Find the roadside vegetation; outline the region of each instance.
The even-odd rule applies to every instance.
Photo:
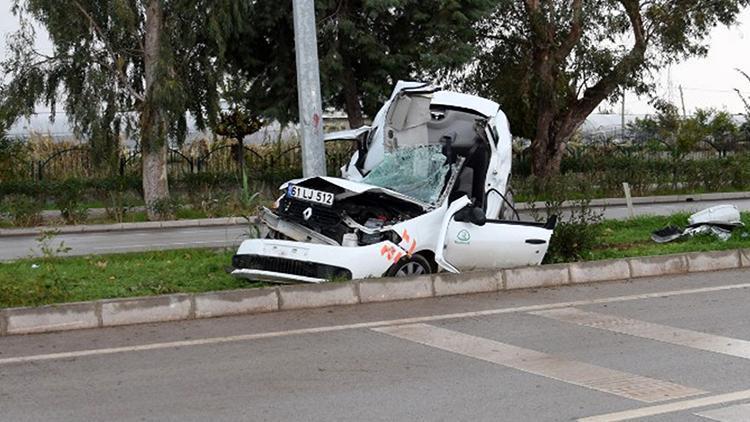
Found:
[[[9,263],[0,263],[0,308],[30,306],[113,298],[133,297],[177,293],[191,293],[260,287],[265,284],[235,279],[227,273],[234,250],[201,249],[80,257],[64,257],[65,248],[51,236],[42,240],[48,252],[41,258],[31,258]],[[672,224],[683,227],[687,224],[688,214],[678,214],[667,217],[640,217],[628,220],[599,222],[585,228],[585,235],[581,235],[581,226],[572,226],[557,232],[548,258],[549,262],[585,261],[640,256],[662,255],[689,252],[750,248],[750,213],[743,213],[742,218],[747,227],[735,231],[729,241],[723,242],[710,236],[702,236],[660,245],[650,239],[651,232]],[[556,246],[562,241],[583,242],[565,247]]]
[[[622,182],[628,182],[634,196],[743,191],[750,189],[750,123],[736,124],[719,113],[701,123],[691,118],[674,117],[704,134],[700,137],[693,136],[689,142],[681,138],[672,139],[664,115],[641,120],[632,127],[629,139],[615,138],[599,141],[581,139],[570,145],[562,163],[562,174],[548,180],[532,175],[529,148],[515,150],[513,188],[517,202],[556,200],[560,199],[577,200],[622,196]],[[82,164],[90,152],[85,148],[70,150],[70,144],[52,145],[45,139],[23,144],[9,141],[0,144],[0,227],[134,222],[146,220],[149,209],[144,206],[139,170],[123,155],[121,170],[114,174],[98,172]],[[238,161],[239,144],[223,140],[174,150],[170,169],[171,199],[152,203],[150,207],[179,219],[205,218],[250,215],[258,205],[272,203],[278,194],[278,186],[285,181],[302,176],[298,142],[243,146],[242,167]],[[348,142],[327,144],[328,169],[334,176],[351,157],[353,145]],[[60,218],[45,221],[42,217],[43,210],[60,210]],[[91,207],[104,209],[105,215],[90,213]],[[26,163],[16,169],[13,164]]]
[[[189,250],[169,251],[86,257],[67,257],[54,256],[21,260],[10,263],[0,263],[0,308],[39,305],[100,299],[145,296],[175,293],[214,291],[258,286],[234,278],[226,273],[226,267],[231,265],[231,257],[234,251],[224,250],[197,249]]]
[[[202,159],[173,149],[185,146],[189,115],[199,129],[238,139],[258,129],[253,121],[297,122],[292,3],[273,0],[234,2],[145,0],[141,2],[77,0],[68,8],[53,0],[16,0],[9,11],[19,19],[19,30],[7,37],[7,53],[0,63],[5,78],[0,82],[0,135],[42,105],[52,110],[64,109],[73,128],[87,143],[88,154],[61,167],[66,177],[85,179],[132,175],[140,177],[138,192],[150,220],[171,219],[181,172],[173,170],[176,163],[189,164],[190,174],[201,171]],[[503,105],[515,134],[530,140],[528,167],[535,177],[545,180],[564,174],[563,162],[580,126],[604,101],[617,99],[629,89],[641,94],[654,93],[653,72],[688,58],[707,55],[706,41],[715,26],[733,26],[750,0],[621,1],[603,2],[522,2],[506,0],[457,0],[434,2],[400,0],[345,2],[325,0],[315,3],[324,107],[345,111],[351,128],[358,127],[374,114],[397,80],[428,79],[487,97]],[[11,155],[11,174],[31,173],[37,183],[47,179],[51,157],[24,163],[22,156]],[[55,194],[53,199],[34,197],[37,202],[57,201],[67,221],[81,220],[86,199]],[[256,169],[251,159],[236,174],[245,199],[251,197],[246,184]],[[34,49],[38,27],[46,30],[54,54],[48,55]],[[299,174],[297,166],[273,161],[266,168],[276,175]],[[123,159],[122,137],[138,140],[139,152]],[[239,163],[245,162],[246,153],[242,145],[230,148]],[[691,127],[679,125],[671,134],[695,134]]]
[[[681,213],[665,217],[639,217],[627,220],[608,220],[601,223],[599,241],[591,250],[586,260],[612,259],[629,257],[661,255],[681,253],[750,248],[750,213],[742,213],[742,220],[746,227],[734,230],[730,239],[726,242],[721,241],[710,235],[704,235],[664,244],[658,244],[652,241],[649,236],[654,231],[672,225],[683,228],[687,226],[688,214]]]

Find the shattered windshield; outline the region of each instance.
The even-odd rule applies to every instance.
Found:
[[[382,162],[367,175],[362,181],[364,183],[392,190],[430,204],[434,204],[439,198],[445,182],[445,178],[450,168],[440,145],[433,145],[402,148],[386,153]]]

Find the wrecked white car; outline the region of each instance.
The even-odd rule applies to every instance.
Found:
[[[376,116],[372,126],[328,135],[327,139],[358,139],[358,150],[342,171],[343,178],[315,177],[290,181],[282,186],[283,195],[272,209],[263,209],[259,218],[267,229],[264,238],[245,240],[233,258],[234,276],[248,279],[283,283],[296,282],[318,283],[334,280],[425,274],[440,271],[458,272],[486,268],[502,268],[541,264],[556,222],[554,217],[545,223],[519,222],[508,193],[511,164],[511,136],[507,120],[497,104],[483,98],[438,89],[428,84],[399,82],[392,96]]]

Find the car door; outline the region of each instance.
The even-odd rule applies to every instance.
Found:
[[[469,271],[479,269],[508,268],[540,264],[545,256],[553,230],[554,222],[546,224],[509,221],[489,220],[482,226],[469,222],[459,222],[451,218],[445,231],[443,258],[459,271]]]

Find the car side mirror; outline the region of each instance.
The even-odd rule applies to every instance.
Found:
[[[469,222],[480,227],[485,225],[487,221],[486,216],[484,212],[481,208],[477,207],[468,206],[461,210],[456,213],[454,219],[459,222]]]

